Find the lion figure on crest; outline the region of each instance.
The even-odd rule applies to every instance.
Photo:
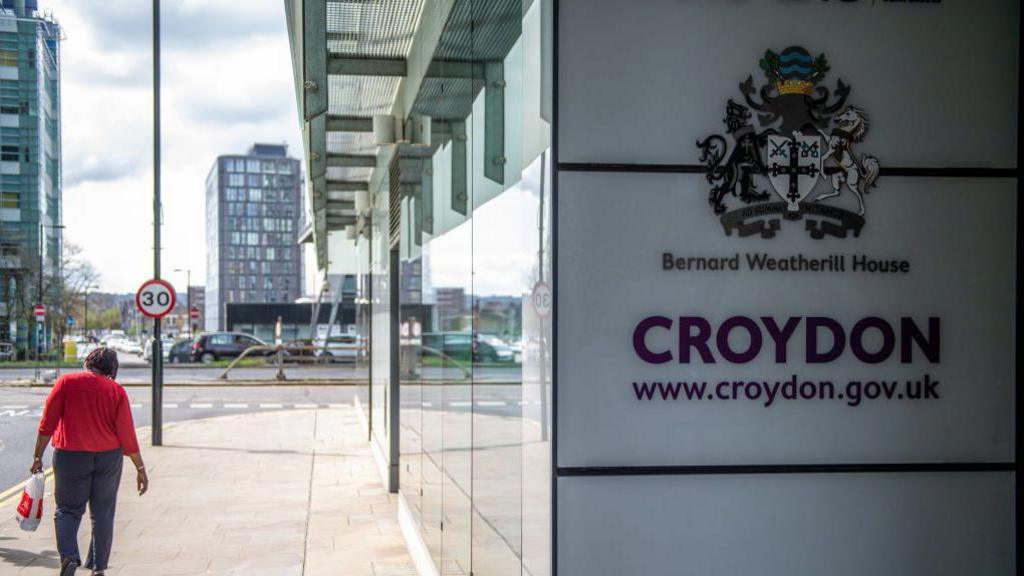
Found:
[[[878,161],[874,157],[863,155],[859,159],[853,150],[853,144],[862,141],[870,126],[869,118],[863,110],[853,106],[848,106],[834,118],[835,126],[830,135],[818,130],[828,144],[828,148],[822,159],[822,163],[831,159],[840,170],[831,174],[832,191],[823,193],[815,198],[815,202],[841,195],[844,184],[853,192],[859,202],[859,214],[863,215],[865,210],[863,197],[876,183],[880,169]]]

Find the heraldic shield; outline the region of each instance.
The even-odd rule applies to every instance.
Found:
[[[790,137],[769,134],[766,167],[768,176],[775,191],[787,204],[787,216],[791,218],[798,217],[801,202],[812,192],[822,172],[822,142],[820,136],[798,135]]]

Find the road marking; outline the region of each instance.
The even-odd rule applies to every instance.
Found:
[[[140,403],[133,403],[135,404],[130,404],[130,407],[134,409],[138,409],[142,408],[143,405]]]
[[[283,405],[278,403],[261,403],[258,407],[265,409],[279,409],[283,408]]]
[[[197,404],[190,404],[189,408],[196,409],[208,409],[212,408],[212,404],[206,403],[201,403]]]
[[[472,402],[466,402],[460,401],[458,402],[451,402],[450,401],[449,406],[454,407],[467,407],[472,406]]]
[[[479,406],[491,407],[498,406],[505,406],[508,404],[503,401],[478,401],[477,404]]]
[[[29,406],[27,405],[3,405],[5,406],[0,406],[0,409],[5,410],[21,410],[29,408]]]
[[[180,406],[176,403],[164,403],[163,406],[165,409],[168,408],[177,408]]]
[[[13,410],[6,410],[1,412],[0,411],[0,416],[5,416],[14,417],[26,415],[31,411],[27,410],[23,410],[19,411]]]
[[[340,408],[346,408],[350,406],[349,404],[328,404],[328,407],[333,409]]]
[[[229,404],[224,404],[224,408],[227,409],[244,409],[248,408],[248,404],[244,404],[233,403]]]
[[[433,407],[433,403],[429,402],[423,402],[422,405],[424,407]]]
[[[294,408],[299,409],[315,409],[319,407],[317,404],[311,404],[305,403],[307,404],[294,404]]]

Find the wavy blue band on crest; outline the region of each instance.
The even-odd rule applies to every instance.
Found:
[[[780,68],[779,71],[781,74],[786,75],[796,72],[807,75],[813,71],[810,67],[795,64],[786,66]]]
[[[780,62],[784,63],[793,60],[797,60],[803,62],[810,63],[814,60],[809,54],[796,52],[782,54],[779,58]]]

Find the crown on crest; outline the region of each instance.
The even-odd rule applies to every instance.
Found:
[[[791,46],[778,54],[771,50],[766,51],[764,56],[760,61],[760,66],[770,81],[774,83],[779,95],[793,94],[808,95],[812,94],[818,81],[822,80],[830,68],[824,54],[814,57],[804,48],[797,46]]]

